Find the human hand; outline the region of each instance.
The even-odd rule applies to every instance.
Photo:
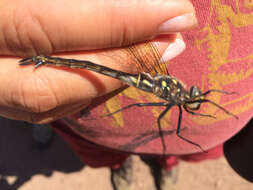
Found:
[[[1,82],[0,89],[0,115],[9,118],[21,120],[36,123],[44,123],[52,121],[80,110],[89,104],[92,99],[115,90],[123,85],[120,81],[101,75],[85,71],[74,71],[58,69],[47,67],[42,67],[36,70],[32,67],[19,68],[18,61],[20,58],[13,56],[28,56],[40,54],[55,54],[60,53],[64,57],[93,61],[93,62],[127,72],[131,71],[133,68],[125,66],[103,56],[96,50],[114,47],[121,47],[126,45],[153,39],[160,34],[168,34],[187,30],[196,24],[194,13],[194,9],[188,0],[184,0],[150,1],[146,0],[136,1],[100,1],[76,0],[71,2],[66,0],[44,1],[16,1],[10,3],[4,2],[0,12],[1,26],[0,50],[2,57],[0,67],[1,72],[0,77]],[[170,54],[164,57],[170,59],[182,52],[185,46],[174,40],[175,34],[163,38],[163,42],[159,44],[158,48],[161,53],[170,45]],[[98,88],[93,84],[98,82],[102,85],[103,90]],[[120,54],[120,50],[112,50],[114,55]],[[184,17],[178,17],[176,16],[187,15]]]

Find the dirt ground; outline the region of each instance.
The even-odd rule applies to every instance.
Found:
[[[53,143],[45,149],[39,149],[33,141],[31,128],[25,123],[7,120],[0,117],[1,132],[0,137],[0,190],[77,190],[112,190],[110,179],[110,170],[107,168],[93,169],[84,165],[59,136],[55,135]],[[249,190],[253,189],[253,185],[241,177],[232,169],[224,158],[216,160],[210,160],[199,163],[189,163],[181,161],[178,167],[178,176],[176,184],[170,190],[193,190],[197,189],[214,190]],[[134,164],[134,190],[140,189],[151,190],[156,190],[148,167],[137,156],[133,156]]]

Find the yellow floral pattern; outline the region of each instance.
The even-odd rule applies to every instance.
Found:
[[[223,89],[223,86],[234,84],[244,80],[249,80],[253,86],[253,51],[247,55],[235,57],[229,59],[229,53],[231,49],[231,41],[233,41],[232,30],[245,29],[248,38],[252,37],[253,29],[253,2],[250,0],[238,1],[240,0],[235,1],[235,10],[233,10],[232,6],[227,4],[223,4],[221,0],[212,0],[210,3],[209,15],[206,14],[205,23],[195,30],[194,39],[194,44],[200,54],[206,54],[208,61],[206,64],[208,65],[208,75],[199,76],[202,83],[201,85],[202,89],[206,86],[205,80],[209,89]],[[152,95],[138,90],[132,87],[130,87],[122,93],[106,102],[105,111],[107,113],[117,110],[125,104],[120,104],[119,97],[123,96],[136,102],[157,102],[162,101]],[[225,103],[221,102],[223,94],[218,94],[214,93],[208,97],[208,98],[225,107],[229,105],[233,105],[230,109],[231,112],[237,115],[246,111],[253,107],[253,91],[247,92],[249,93],[241,94],[238,92],[240,95]],[[190,116],[195,123],[202,125],[211,123],[226,119],[231,116],[219,111],[219,117],[215,120],[199,117]],[[124,127],[124,114],[119,113],[112,116],[115,122],[112,125],[116,127]],[[226,72],[219,72],[226,64],[242,64],[239,70],[227,69]],[[203,113],[215,115],[217,108],[211,105],[206,105]],[[157,118],[162,109],[154,107],[151,110],[155,118]],[[162,126],[169,126],[165,125],[170,121],[170,113],[168,113],[163,121]],[[246,9],[251,9],[251,13],[245,13],[240,10],[240,4]],[[251,31],[247,33],[247,28],[252,24]],[[239,44],[238,47],[233,47],[241,52]],[[206,48],[202,46],[205,44]]]

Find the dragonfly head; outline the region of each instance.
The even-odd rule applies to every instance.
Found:
[[[201,99],[202,101],[205,97],[202,93],[200,89],[196,86],[192,86],[190,89],[185,106],[190,110],[197,110],[199,109],[201,104]],[[197,101],[200,100],[199,102]]]

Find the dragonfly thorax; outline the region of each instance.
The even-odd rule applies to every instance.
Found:
[[[182,105],[185,99],[185,94],[187,93],[180,82],[177,79],[167,75],[165,76],[158,76],[154,77],[154,89],[153,93],[157,95],[157,96],[170,102],[178,105]]]

